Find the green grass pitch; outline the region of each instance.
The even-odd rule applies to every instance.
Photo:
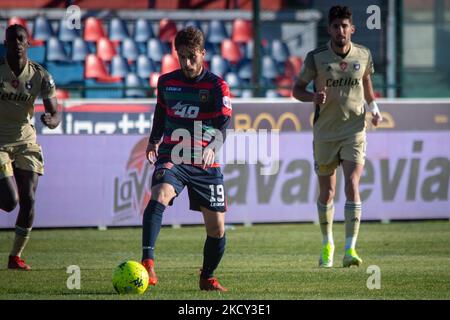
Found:
[[[159,278],[158,286],[149,288],[144,295],[118,296],[111,285],[112,270],[123,260],[140,260],[141,228],[120,228],[103,231],[88,229],[33,230],[32,237],[24,254],[26,261],[32,264],[33,272],[10,271],[6,269],[7,258],[13,237],[13,230],[0,230],[0,299],[146,299],[171,300],[187,299],[200,300],[237,299],[241,300],[272,299],[292,300],[297,299],[450,299],[450,221],[432,221],[427,222],[362,223],[357,249],[364,262],[360,268],[342,269],[344,227],[342,223],[334,224],[334,235],[336,244],[335,265],[332,269],[318,269],[317,264],[321,246],[321,237],[318,225],[305,224],[256,225],[251,227],[238,226],[227,230],[227,248],[221,264],[216,273],[222,284],[230,289],[229,293],[203,292],[198,289],[198,271],[201,265],[203,245],[205,234],[203,227],[163,228],[158,239],[156,255],[156,268]],[[81,290],[69,290],[66,285],[69,275],[66,268],[71,265],[79,265],[81,272]],[[367,273],[367,268],[372,265],[379,266],[381,274],[381,288],[369,290],[366,284],[372,273]]]

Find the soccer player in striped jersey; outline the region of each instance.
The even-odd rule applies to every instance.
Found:
[[[27,55],[28,41],[28,32],[23,26],[15,24],[7,28],[5,37],[6,57],[0,60],[0,209],[10,213],[19,204],[20,208],[16,222],[14,243],[9,258],[8,269],[31,270],[30,266],[21,259],[21,254],[29,239],[34,218],[34,212],[35,194],[38,183],[38,177],[44,173],[44,165],[41,147],[36,141],[36,133],[31,121],[34,114],[34,103],[37,96],[41,95],[46,112],[40,117],[43,124],[51,129],[57,128],[60,120],[57,110],[57,105],[55,84],[50,74],[40,65],[28,59]]]
[[[350,9],[346,7],[335,6],[330,9],[328,20],[328,32],[331,38],[328,44],[308,53],[303,67],[293,89],[293,96],[302,101],[313,101],[316,106],[313,131],[313,147],[316,172],[318,176],[320,192],[317,204],[320,225],[323,238],[323,246],[319,261],[319,267],[329,267],[333,265],[334,244],[332,230],[334,211],[333,201],[336,184],[336,169],[341,164],[344,172],[346,201],[345,206],[345,234],[346,240],[343,266],[348,267],[354,265],[359,266],[362,262],[355,249],[361,218],[361,201],[359,193],[359,181],[364,167],[366,143],[365,122],[365,100],[372,115],[372,122],[375,127],[382,120],[380,112],[374,99],[371,76],[374,71],[370,50],[351,41],[351,36],[355,30]],[[313,80],[315,93],[307,92],[306,87]]]
[[[214,276],[214,271],[218,266],[224,253],[226,240],[224,223],[227,206],[222,174],[216,158],[217,152],[225,138],[225,131],[230,121],[232,110],[228,85],[219,77],[206,70],[203,65],[205,56],[203,32],[193,27],[188,27],[176,33],[175,44],[181,69],[159,76],[157,88],[157,101],[153,121],[153,125],[147,149],[148,160],[155,165],[152,181],[151,198],[144,212],[142,245],[143,249],[142,263],[149,272],[149,284],[156,285],[158,279],[155,272],[154,261],[154,249],[161,225],[163,212],[187,185],[191,210],[202,212],[206,229],[206,237],[203,254],[203,265],[200,276],[199,284],[200,290],[215,291],[227,291]]]

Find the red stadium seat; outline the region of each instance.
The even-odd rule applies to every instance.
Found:
[[[302,57],[295,56],[291,56],[286,60],[285,65],[285,75],[292,78],[296,77],[299,73],[301,69],[303,62],[301,58]]]
[[[97,41],[101,38],[106,36],[104,30],[101,20],[97,18],[93,17],[90,17],[85,20],[84,29],[84,35],[83,37],[85,41],[90,41],[92,42]]]
[[[180,68],[179,62],[177,58],[176,58],[171,54],[165,54],[163,57],[161,67],[161,74],[163,74],[171,72]]]
[[[86,58],[85,63],[85,73],[84,78],[108,78],[108,74],[105,66],[103,62],[97,55],[93,54],[89,54]]]
[[[275,82],[278,87],[282,87],[283,88],[279,88],[277,91],[281,96],[286,97],[291,97],[291,90],[293,83],[293,79],[292,77],[282,76],[280,77],[278,77]]]
[[[8,21],[8,26],[16,24],[23,26],[27,31],[29,36],[29,41],[31,46],[42,46],[44,43],[44,41],[40,40],[33,39],[32,36],[32,32],[31,34],[29,27],[28,29],[27,21],[23,18],[15,16],[16,17],[11,17]]]
[[[253,38],[253,30],[251,21],[242,19],[237,19],[233,21],[232,32],[232,40],[235,42],[239,42],[239,43],[243,42],[245,43],[251,41]]]
[[[241,52],[238,44],[230,39],[225,39],[221,44],[221,54],[223,58],[227,60],[231,63],[233,64],[237,64],[242,58],[242,54]]]
[[[164,19],[160,20],[158,37],[163,42],[172,42],[174,39],[177,32],[177,28],[175,22],[166,18],[167,19]]]
[[[60,100],[69,99],[70,97],[69,91],[61,89],[56,89],[56,96],[58,100]]]
[[[117,53],[114,45],[112,41],[105,37],[101,38],[97,41],[97,56],[101,58],[104,61],[108,61],[109,63],[112,59]]]

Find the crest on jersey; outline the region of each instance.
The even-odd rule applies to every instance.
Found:
[[[204,89],[199,91],[199,97],[201,102],[204,103],[208,101],[209,97],[209,91]]]
[[[31,81],[27,81],[25,84],[25,88],[28,90],[31,90],[32,88],[32,82]]]
[[[15,88],[17,88],[19,84],[19,81],[17,79],[13,79],[11,82],[12,86]]]
[[[342,61],[339,65],[340,65],[341,70],[344,71],[347,69],[348,64],[346,62]]]
[[[359,63],[355,63],[354,65],[354,69],[357,70],[361,69],[360,68],[360,64]]]

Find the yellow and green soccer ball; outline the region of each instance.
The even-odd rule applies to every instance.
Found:
[[[148,286],[149,277],[147,271],[142,264],[138,262],[130,260],[122,263],[116,267],[113,273],[112,283],[115,290],[120,294],[143,294],[146,290]]]

